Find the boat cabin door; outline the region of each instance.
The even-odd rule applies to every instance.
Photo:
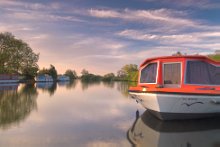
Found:
[[[163,63],[163,84],[164,86],[162,87],[171,87],[176,88],[180,87],[181,81],[181,62],[177,62],[173,63],[174,62],[170,63]]]

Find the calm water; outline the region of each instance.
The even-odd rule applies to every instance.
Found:
[[[71,83],[60,83],[56,84],[48,83],[44,83],[33,85],[14,85],[0,86],[0,146],[8,147],[20,147],[29,146],[44,147],[48,146],[55,147],[65,146],[78,147],[127,147],[131,146],[160,147],[220,147],[220,119],[211,119],[191,121],[163,122],[158,120],[153,117],[132,99],[128,98],[128,84],[124,82],[102,83],[104,82],[86,83],[81,83],[79,80]]]

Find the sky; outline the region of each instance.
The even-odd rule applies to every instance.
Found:
[[[213,54],[216,50],[220,50],[220,0],[59,0],[0,0],[0,32],[11,32],[16,38],[21,39],[28,43],[35,53],[41,53],[38,64],[40,68],[49,68],[50,64],[54,65],[59,73],[62,74],[68,69],[76,70],[79,76],[83,68],[87,70],[91,73],[103,75],[112,72],[116,74],[119,69],[127,64],[135,64],[139,65],[143,60],[150,57],[170,55],[178,51],[188,54]]]

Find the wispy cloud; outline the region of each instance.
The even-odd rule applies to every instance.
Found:
[[[65,16],[53,14],[42,12],[27,11],[25,12],[12,12],[7,14],[8,17],[13,17],[14,19],[23,20],[30,20],[35,21],[33,20],[40,22],[57,21],[63,21],[80,22],[85,22],[84,20],[77,18],[73,16],[69,16],[67,15]]]
[[[208,9],[213,9],[220,8],[220,3],[219,1],[209,0],[177,0],[179,1],[171,0],[142,0],[148,3],[159,3],[163,5],[166,5],[167,4],[172,7],[172,6],[176,8],[191,8]]]
[[[198,41],[198,36],[196,37],[195,38],[193,34],[173,34],[169,35],[163,34],[164,35],[160,34],[151,34],[143,32],[143,29],[142,31],[134,30],[123,30],[125,31],[118,32],[117,35],[132,39],[136,40],[149,41],[153,40],[162,41],[168,40],[171,41],[172,39],[172,42],[175,41],[175,43],[180,42],[194,42]]]
[[[185,14],[185,12],[167,9],[146,10],[136,10],[124,9],[123,11],[110,9],[110,10],[91,9],[89,12],[91,16],[99,18],[116,18],[125,20],[129,21],[133,21],[136,22],[136,21],[144,23],[164,23],[172,25],[179,25],[196,26],[197,24],[196,22],[186,18],[184,18]]]
[[[46,4],[44,3],[37,3],[20,1],[10,0],[1,0],[0,2],[0,6],[8,7],[23,8],[27,10],[48,10],[46,11],[51,10],[57,10],[61,8],[61,4],[56,2]]]
[[[167,33],[159,34],[152,34],[146,33],[142,30],[124,30],[122,31],[117,33],[117,35],[132,39],[137,40],[149,41],[150,40],[171,40],[177,43],[178,42],[196,42],[201,41],[206,38],[215,37],[219,37],[220,39],[220,30],[216,32],[206,32],[184,33],[179,32],[179,34],[165,34]]]

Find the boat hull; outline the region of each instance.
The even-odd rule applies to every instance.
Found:
[[[207,117],[220,116],[220,95],[206,95],[184,94],[180,94],[158,93],[149,93],[147,92],[145,93],[129,92],[130,96],[135,99],[147,109],[158,118],[162,120],[186,119],[191,119],[202,118]]]

